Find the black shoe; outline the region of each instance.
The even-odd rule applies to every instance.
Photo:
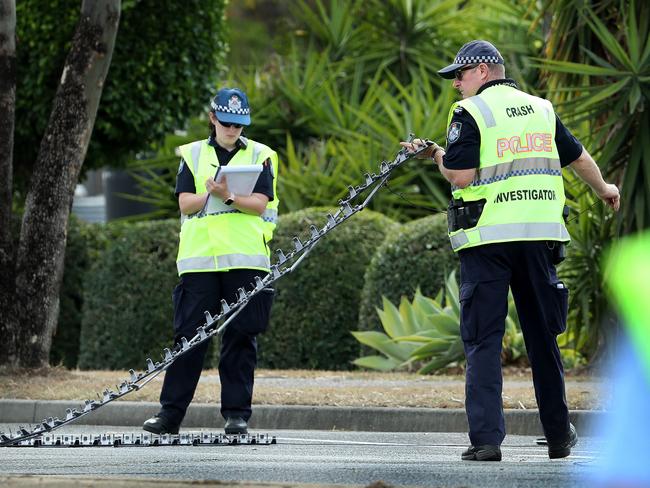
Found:
[[[563,458],[569,456],[571,452],[571,448],[577,444],[578,440],[578,436],[575,427],[570,423],[570,428],[567,439],[563,442],[559,443],[548,443],[548,454],[550,459]]]
[[[496,445],[483,445],[479,446],[470,446],[467,450],[463,452],[461,456],[462,460],[487,461],[501,461],[502,457],[501,453],[500,446]]]
[[[247,426],[247,422],[243,418],[239,417],[228,417],[226,421],[224,429],[226,434],[248,434]]]
[[[143,430],[156,434],[160,435],[165,434],[178,434],[179,430],[179,425],[172,424],[164,418],[160,416],[156,415],[155,416],[145,421],[142,426]]]

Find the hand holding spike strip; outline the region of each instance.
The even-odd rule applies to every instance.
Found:
[[[22,428],[16,433],[7,435],[0,432],[0,447],[16,445],[22,441],[40,436],[47,429],[54,430],[94,411],[111,402],[139,389],[163,371],[181,355],[222,331],[239,311],[250,302],[251,298],[286,274],[294,270],[324,236],[353,215],[367,206],[370,201],[397,168],[434,144],[428,140],[415,151],[409,153],[405,148],[399,151],[392,161],[382,161],[379,166],[379,174],[364,173],[364,184],[357,186],[348,186],[348,198],[339,202],[340,208],[334,215],[328,214],[326,223],[320,230],[311,224],[310,228],[311,238],[307,243],[302,243],[297,236],[293,241],[295,250],[286,256],[282,250],[277,250],[278,261],[271,266],[269,275],[262,280],[256,281],[251,290],[247,292],[244,288],[240,289],[238,302],[229,305],[225,300],[221,300],[221,311],[215,316],[206,314],[206,325],[197,329],[197,334],[189,340],[182,338],[180,345],[174,347],[173,352],[167,348],[163,350],[163,361],[154,364],[151,359],[147,359],[145,372],[136,374],[134,370],[129,370],[129,378],[116,387],[117,391],[105,390],[99,400],[86,400],[82,410],[67,409],[65,420],[54,419],[29,430]],[[366,190],[370,191],[361,203],[353,206],[350,202],[363,194]],[[220,321],[224,322],[218,329],[211,326]],[[412,141],[415,137],[411,133],[408,140]]]

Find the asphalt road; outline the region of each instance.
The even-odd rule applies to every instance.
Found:
[[[461,462],[460,455],[467,445],[467,435],[455,433],[399,433],[283,430],[263,432],[278,437],[277,445],[126,447],[44,448],[0,448],[0,476],[28,474],[32,475],[143,479],[242,481],[323,484],[366,485],[379,481],[398,486],[507,488],[512,487],[586,487],[592,485],[586,478],[594,469],[600,443],[595,438],[581,438],[571,457],[563,460],[548,460],[545,448],[536,445],[534,436],[508,436],[502,448],[504,460],[498,463]],[[134,428],[95,426],[69,426],[64,432],[72,433],[135,432]]]

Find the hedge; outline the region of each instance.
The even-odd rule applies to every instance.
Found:
[[[84,280],[83,308],[80,344],[79,367],[83,369],[122,369],[127,368],[142,369],[145,364],[145,357],[150,357],[155,361],[159,361],[162,348],[171,346],[173,334],[171,293],[178,280],[175,263],[178,241],[179,222],[176,218],[162,221],[144,222],[124,226],[120,235],[111,242],[92,265]]]
[[[411,300],[418,285],[424,295],[434,297],[443,286],[447,275],[453,269],[458,267],[457,258],[451,249],[447,233],[446,216],[438,214],[409,222],[390,234],[378,249],[366,271],[359,312],[358,322],[360,330],[382,330],[375,308],[382,306],[382,294],[395,304],[399,303],[401,296],[405,295]]]
[[[357,329],[358,309],[365,270],[375,251],[384,239],[397,225],[390,219],[376,212],[364,210],[351,218],[322,239],[295,271],[281,278],[276,285],[276,298],[271,314],[271,324],[267,333],[259,337],[260,355],[260,365],[269,368],[292,368],[340,370],[352,368],[351,361],[359,355],[359,345],[349,332]],[[328,211],[322,208],[311,208],[281,216],[272,245],[273,250],[280,248],[286,253],[294,248],[291,243],[292,237],[298,235],[304,242],[307,238],[309,226],[313,224],[320,229],[325,224]]]
[[[109,244],[123,234],[130,224],[124,223],[92,224],[81,221],[72,213],[69,220],[62,284],[59,296],[60,304],[57,326],[54,332],[50,354],[50,364],[55,365],[61,364],[69,368],[75,368],[78,363],[79,346],[83,304],[84,300],[83,283],[92,263],[96,261]]]

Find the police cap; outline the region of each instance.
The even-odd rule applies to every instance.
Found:
[[[454,79],[456,71],[464,66],[481,63],[492,64],[504,64],[504,59],[494,45],[487,41],[483,40],[474,40],[467,43],[461,47],[456,56],[453,63],[446,67],[438,71],[438,74],[445,79]]]

